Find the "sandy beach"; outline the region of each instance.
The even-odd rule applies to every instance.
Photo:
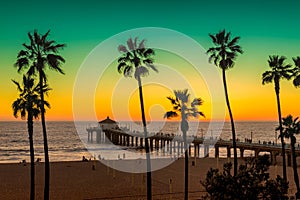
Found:
[[[90,162],[73,161],[75,162],[57,162],[51,163],[51,183],[50,198],[53,199],[145,199],[146,189],[146,175],[142,173],[128,173],[122,172],[109,168],[100,162],[88,161]],[[24,165],[19,162],[14,164],[0,164],[0,175],[1,179],[0,186],[0,199],[29,199],[30,164]],[[181,158],[165,168],[153,172],[153,199],[183,199],[183,177],[184,159]],[[203,188],[200,183],[200,180],[204,180],[207,171],[210,167],[217,168],[217,159],[211,158],[196,159],[196,165],[192,166],[193,158],[190,158],[189,193],[190,199],[197,199],[205,193]],[[36,199],[43,199],[43,181],[44,163],[36,163]],[[292,173],[292,168],[288,166],[288,176],[290,183],[289,193],[292,194],[295,190]],[[276,172],[281,174],[282,170],[281,166],[270,166],[270,177],[274,177]],[[219,159],[219,169],[227,159]],[[171,189],[169,182],[171,178],[172,182]],[[278,164],[280,165],[280,157],[278,157]],[[95,170],[92,169],[95,162]],[[172,194],[169,194],[170,190]]]

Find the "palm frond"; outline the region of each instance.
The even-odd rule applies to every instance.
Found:
[[[49,35],[50,31],[49,29],[42,37],[41,39],[41,43],[44,44],[48,35]]]
[[[143,59],[143,63],[146,64],[153,64],[153,59],[151,58],[145,58],[147,59]]]
[[[28,56],[28,51],[22,50],[18,53],[17,58],[23,57],[26,56],[24,57]]]
[[[155,54],[153,49],[148,48],[144,53],[144,55],[142,56],[146,57],[146,58]]]
[[[294,64],[298,67],[300,67],[300,58],[298,55],[296,58],[292,58],[294,62]]]
[[[122,63],[123,62],[124,63],[128,61],[128,57],[126,56],[122,56],[124,57],[120,57],[117,61],[118,63]]]
[[[62,74],[65,74],[63,70],[61,69],[60,65],[65,62],[65,59],[59,55],[53,54],[48,54],[47,57],[47,62],[51,70],[52,69],[53,69],[57,71]]]
[[[121,45],[118,46],[118,51],[122,53],[127,53],[128,51],[126,47],[127,46]]]
[[[48,92],[52,90],[52,88],[50,88],[48,84],[43,84],[42,89],[43,93],[48,96]],[[34,92],[39,93],[40,93],[40,84],[37,84],[33,90]]]
[[[199,115],[205,118],[206,117],[204,113],[199,111],[198,110],[198,115]]]
[[[222,30],[218,33],[217,33],[216,37],[218,45],[219,44],[226,43],[225,38],[226,32],[224,28],[223,30]]]
[[[54,46],[55,42],[54,40],[46,40],[44,43],[44,50],[47,51],[51,51],[49,50],[48,49],[48,48]],[[64,47],[63,45],[62,48]]]
[[[164,118],[170,119],[171,118],[178,117],[178,114],[176,112],[172,111],[169,111],[164,114]]]
[[[25,43],[23,43],[22,46],[25,47],[26,51],[28,51],[28,53],[34,54],[35,52],[35,50],[34,46],[30,45],[28,45]]]
[[[45,106],[50,109],[51,107],[50,103],[48,101],[44,101],[44,106]]]
[[[126,66],[127,66],[127,64],[123,62],[121,62],[120,64],[119,62],[117,69],[119,73],[122,73],[123,68]]]
[[[29,76],[34,76],[36,73],[36,63],[33,63],[31,67],[29,67],[29,69],[26,74]]]
[[[150,68],[154,71],[158,73],[158,69],[153,65],[148,63],[146,63],[146,66]]]
[[[19,57],[14,65],[16,67],[18,67],[18,72],[20,72],[23,68],[28,66],[29,65],[29,61],[28,58],[24,57],[20,57],[20,59]]]
[[[24,45],[27,49],[32,49],[35,45],[34,39],[30,32],[27,33],[29,40],[30,38],[30,41],[31,45],[29,45],[28,46],[29,48],[26,47],[27,45],[25,44],[23,44],[23,47]]]
[[[145,39],[143,39],[139,44],[138,49],[145,49],[145,45],[144,42],[145,44]]]
[[[262,76],[262,83],[263,85],[268,83],[272,83],[274,79],[274,73],[273,75],[272,71],[267,71],[263,73]]]
[[[213,34],[209,34],[209,35],[215,45],[217,43],[217,39],[216,38]]]
[[[137,46],[138,37],[135,37],[134,39],[133,46],[135,50],[138,49]]]
[[[14,80],[11,81],[17,86],[18,91],[22,92],[23,91],[19,83],[20,82],[18,82]]]
[[[34,43],[38,45],[39,47],[41,44],[41,40],[40,36],[37,31],[38,30],[34,30],[34,35],[33,33],[34,39]]]
[[[183,102],[183,103],[187,103],[189,100],[189,98],[190,94],[189,94],[187,89],[183,89],[185,90],[179,90],[175,91],[174,89],[174,93],[176,97],[177,98]]]
[[[167,100],[168,98],[171,102],[171,104],[176,105],[178,105],[178,101],[172,97],[167,97]]]
[[[278,60],[279,65],[283,65],[283,64],[286,59],[286,57],[285,56],[281,56]]]
[[[133,67],[129,65],[126,65],[123,71],[124,76],[127,77],[131,77],[131,76],[133,72]]]
[[[149,71],[146,67],[142,66],[140,66],[136,68],[135,71],[134,76],[137,80],[138,78],[139,77],[144,77],[148,75],[149,75]]]
[[[237,37],[233,38],[228,44],[229,49],[231,47],[237,43],[239,41],[240,37]],[[237,46],[237,45],[236,44],[236,46]]]
[[[214,53],[215,55],[215,51],[216,51],[218,50],[214,47],[209,48],[206,52],[207,54],[210,53]]]
[[[224,32],[224,36],[225,34],[224,41],[226,43],[228,43],[229,40],[231,35],[231,32],[227,32],[227,34],[225,29],[223,30]],[[228,44],[228,46],[229,46],[229,45]]]
[[[299,75],[295,77],[293,81],[293,85],[296,87],[300,87],[300,75]]]
[[[40,114],[41,113],[39,108],[32,108],[32,115],[34,119],[38,119]]]
[[[47,47],[45,44],[45,49],[43,49],[47,52],[59,53],[58,52],[59,50],[64,48],[65,46],[66,48],[66,44],[62,44],[50,45],[47,44]]]
[[[199,106],[203,104],[203,100],[200,98],[195,98],[191,103],[191,107]]]
[[[20,103],[21,99],[22,98],[19,98],[15,100],[12,104],[13,114],[15,118],[18,118],[18,113],[20,109],[20,106],[19,106],[21,102]]]
[[[127,45],[129,49],[129,51],[131,51],[135,50],[134,47],[133,41],[132,38],[129,38],[127,41]]]

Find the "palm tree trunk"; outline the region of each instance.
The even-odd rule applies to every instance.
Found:
[[[188,200],[188,180],[189,182],[188,175],[188,171],[189,171],[188,167],[189,163],[188,162],[189,160],[188,155],[188,151],[187,140],[186,133],[187,135],[186,131],[182,131],[183,133],[184,148],[185,152],[185,171],[184,178],[185,182],[184,185],[185,183],[184,194],[184,200]]]
[[[28,111],[27,124],[28,132],[29,136],[30,152],[30,167],[31,165],[30,172],[31,177],[30,190],[30,200],[34,200],[35,198],[35,168],[34,159],[35,161],[34,154],[33,136],[33,117],[31,111]]]
[[[146,123],[146,121],[144,107],[143,95],[142,84],[140,76],[137,77],[137,78],[139,90],[140,106],[141,106],[142,120],[144,132],[145,142],[146,153],[147,171],[147,200],[151,200],[152,198],[152,180],[151,167],[150,152],[148,138]]]
[[[291,148],[293,163],[293,167],[294,179],[297,190],[296,196],[298,194],[299,196],[300,192],[299,183],[299,179],[297,171],[297,164],[296,160],[295,147],[296,138],[293,136],[291,136]]]
[[[47,130],[46,132],[45,114],[44,101],[43,83],[43,79],[41,71],[39,73],[39,81],[40,89],[41,103],[40,107],[41,111],[41,118],[43,134],[44,147],[45,163],[45,175],[44,196],[44,200],[49,200],[50,181],[50,167],[48,151]]]
[[[225,69],[222,69],[222,73],[224,89],[225,93],[226,102],[229,114],[231,124],[232,134],[232,138],[234,154],[234,176],[238,175],[237,174],[237,169],[238,165],[237,158],[236,139],[235,127],[234,123],[233,116],[230,105],[228,94],[226,79],[226,76]]]
[[[286,182],[287,181],[286,168],[286,163],[285,150],[285,146],[283,134],[282,122],[280,101],[279,92],[279,81],[276,81],[275,79],[275,89],[277,102],[278,116],[279,124],[280,136],[282,147],[282,152],[283,168],[283,178]]]

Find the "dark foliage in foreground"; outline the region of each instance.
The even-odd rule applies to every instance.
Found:
[[[232,167],[232,163],[225,163],[223,167],[223,173],[217,169],[210,169],[207,173],[206,180],[200,183],[205,187],[208,194],[202,198],[204,199],[210,199],[217,200],[221,199],[226,200],[226,199],[235,200],[241,199],[246,200],[263,199],[267,200],[288,199],[287,195],[288,189],[288,182],[286,182],[278,174],[275,180],[271,179],[267,171],[270,165],[269,156],[265,155],[257,158],[251,158],[247,160],[245,164],[240,165],[238,172],[236,177],[231,174]]]

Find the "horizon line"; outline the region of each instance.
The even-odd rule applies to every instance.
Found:
[[[270,119],[237,119],[239,120],[234,120],[234,122],[278,122],[278,120]],[[46,120],[46,122],[77,122],[97,122],[102,120],[95,121],[93,120],[84,119],[80,120],[74,120],[66,119],[64,120],[60,119],[56,120],[50,119],[51,120]],[[188,122],[201,122],[199,123],[208,122],[230,122],[230,120],[229,119],[223,120],[218,119],[214,120],[191,120]],[[154,122],[179,122],[182,120],[149,120],[151,121],[146,121],[147,123]],[[1,120],[0,122],[27,122],[27,120],[13,119],[15,120]],[[116,122],[143,122],[140,120],[120,120]],[[34,122],[38,122],[41,120],[37,119],[39,120],[33,120]]]

